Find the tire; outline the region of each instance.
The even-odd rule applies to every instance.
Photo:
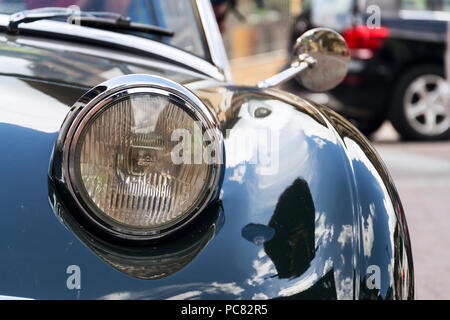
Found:
[[[447,84],[444,75],[444,68],[437,65],[422,65],[409,70],[399,79],[397,86],[394,92],[389,116],[390,120],[395,128],[400,134],[404,140],[427,141],[433,141],[442,140],[450,138],[450,106],[447,102],[446,94],[448,90]]]

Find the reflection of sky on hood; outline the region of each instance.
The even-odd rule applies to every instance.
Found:
[[[353,261],[340,260],[340,252],[344,251],[347,257],[353,257],[353,217],[351,212],[347,213],[349,223],[341,225],[337,222],[340,218],[336,217],[329,220],[333,209],[337,213],[340,207],[346,209],[351,202],[350,194],[341,200],[341,206],[337,206],[331,202],[323,202],[321,195],[328,192],[335,193],[335,188],[340,179],[349,180],[344,172],[335,177],[336,168],[344,165],[345,159],[335,136],[329,128],[319,123],[312,117],[283,102],[276,100],[264,100],[264,106],[274,111],[267,117],[261,119],[252,117],[249,110],[257,101],[243,104],[240,114],[240,118],[226,142],[228,174],[225,178],[225,183],[238,183],[249,192],[257,195],[258,201],[254,202],[246,213],[253,223],[268,224],[280,196],[295,179],[302,178],[308,182],[316,207],[313,229],[317,252],[308,269],[297,279],[277,279],[276,283],[271,281],[272,277],[276,278],[277,271],[270,257],[261,249],[252,264],[254,271],[253,275],[247,279],[247,286],[263,285],[276,296],[285,296],[299,293],[311,287],[333,268],[344,270],[335,274],[336,290],[340,292],[339,297],[350,300],[353,296]],[[242,135],[238,131],[253,130],[259,128],[280,131],[279,150],[279,171],[274,175],[266,175],[256,174],[257,166],[248,164],[257,149],[256,142],[244,153],[230,152],[230,148],[234,148],[242,142]],[[339,240],[340,246],[339,250],[332,245]],[[326,160],[326,155],[333,155]],[[346,190],[339,186],[339,191]]]
[[[353,167],[357,175],[361,181],[357,181],[360,199],[364,199],[369,198],[374,200],[369,202],[362,202],[361,212],[362,222],[363,253],[369,260],[386,259],[387,264],[393,269],[394,261],[394,239],[391,238],[385,243],[383,239],[375,239],[375,235],[383,230],[376,230],[374,226],[379,226],[382,222],[388,230],[390,234],[394,234],[397,223],[397,219],[395,211],[387,189],[377,169],[368,158],[366,154],[354,140],[346,138],[344,141],[348,149],[348,154],[352,162]],[[377,217],[382,216],[384,212],[387,213],[388,221],[377,221]],[[388,281],[391,287],[394,282],[391,271]],[[374,180],[378,183],[367,186],[366,180],[369,181]],[[382,292],[383,297],[388,292]],[[379,246],[375,247],[375,240]],[[382,280],[387,278],[382,275]],[[377,214],[378,210],[382,214]],[[383,287],[387,289],[388,285]],[[380,246],[384,243],[384,247]],[[368,192],[371,195],[367,196]]]
[[[307,181],[316,207],[315,218],[312,222],[315,241],[316,253],[309,268],[297,279],[277,279],[275,287],[269,284],[277,271],[270,257],[259,251],[258,256],[253,262],[254,273],[247,281],[247,285],[265,284],[275,296],[285,296],[300,293],[312,286],[334,268],[342,270],[334,273],[335,282],[339,297],[343,299],[353,299],[353,260],[340,259],[343,251],[346,257],[353,257],[353,215],[349,208],[353,207],[351,192],[346,190],[346,185],[342,185],[342,181],[349,181],[345,170],[335,170],[347,164],[345,154],[332,131],[327,127],[319,123],[307,113],[300,112],[290,105],[277,100],[264,100],[264,106],[274,111],[267,117],[261,119],[252,117],[249,111],[258,101],[243,104],[240,114],[240,118],[227,140],[227,165],[229,174],[225,177],[225,183],[238,183],[249,192],[256,195],[258,199],[246,213],[252,223],[268,224],[281,193],[292,184],[294,180],[300,178]],[[246,153],[229,152],[229,149],[242,142],[242,135],[238,132],[254,130],[254,128],[279,130],[279,171],[274,175],[266,175],[256,174],[257,166],[248,163],[256,152],[258,146],[255,140]],[[338,214],[343,210],[347,211],[344,216]],[[334,243],[340,244],[337,249]],[[324,194],[334,195],[324,197]]]
[[[354,292],[354,267],[361,274],[361,281],[365,281],[366,269],[370,264],[381,261],[389,275],[383,273],[384,279],[382,297],[386,297],[387,291],[393,284],[393,277],[394,251],[394,240],[375,235],[385,235],[387,229],[393,236],[397,223],[395,212],[386,186],[380,174],[366,153],[356,141],[343,136],[342,140],[327,127],[319,123],[306,113],[299,112],[291,106],[276,100],[263,101],[273,111],[268,117],[261,119],[253,118],[248,111],[256,101],[244,104],[240,112],[240,119],[236,126],[243,130],[250,130],[254,128],[268,128],[281,131],[279,143],[279,170],[276,175],[265,175],[257,174],[257,166],[248,163],[258,146],[254,143],[244,158],[240,153],[228,154],[230,159],[227,163],[230,174],[224,179],[239,184],[258,199],[249,209],[247,213],[250,223],[268,224],[281,193],[289,187],[296,178],[305,179],[313,197],[315,209],[314,233],[316,252],[309,269],[298,278],[287,281],[280,281],[280,292],[298,293],[313,285],[329,271],[334,269],[334,278],[338,299],[351,299],[359,292]],[[274,271],[266,256],[253,261],[254,275],[247,281],[250,285],[262,280],[262,275],[268,276]],[[241,142],[237,133],[226,142],[232,147]],[[356,259],[354,254],[361,254],[364,258]],[[361,220],[354,220],[359,215]]]
[[[29,86],[26,82],[13,78],[9,78],[1,82],[2,90],[7,93],[2,96],[3,101],[0,108],[2,115],[0,119],[0,123],[11,124],[43,132],[50,133],[58,132],[69,108],[60,102],[44,93],[34,90],[29,90]]]
[[[161,298],[169,300],[197,300],[210,298],[219,295],[225,294],[231,299],[235,299],[239,297],[244,290],[235,283],[225,283],[213,282],[211,283],[193,283],[177,285],[170,285],[151,290],[135,292],[131,291],[127,291],[112,293],[98,298],[101,300],[121,300],[136,299],[134,300],[144,299]]]
[[[29,66],[29,62],[23,59],[9,56],[0,56],[0,64],[3,65],[7,65],[10,69],[15,71],[16,74],[19,74],[23,76],[29,76],[29,77],[33,76],[33,72],[30,70]]]
[[[263,249],[261,249],[258,254],[258,259],[253,261],[252,265],[255,270],[255,272],[250,279],[247,280],[247,284],[251,286],[255,286],[260,285],[268,278],[273,276],[277,274],[275,266],[270,258],[268,257]]]
[[[328,128],[321,125],[308,115],[299,112],[292,106],[278,100],[266,100],[262,102],[253,100],[243,104],[239,114],[240,119],[230,132],[225,142],[226,154],[226,163],[228,168],[234,168],[233,173],[228,179],[242,184],[249,169],[255,172],[262,169],[263,165],[255,157],[262,148],[255,135],[259,133],[265,134],[268,130],[278,138],[278,142],[271,151],[270,157],[275,158],[277,170],[272,174],[257,174],[257,187],[264,195],[259,202],[255,204],[258,212],[273,207],[278,200],[279,190],[286,186],[286,180],[291,182],[297,178],[293,172],[303,172],[309,175],[304,179],[311,180],[314,174],[314,169],[310,167],[312,162],[309,158],[315,147],[321,149],[329,142],[335,142],[335,138],[330,132]],[[274,111],[266,118],[255,118],[251,116],[250,109],[256,105],[263,105]],[[298,137],[303,135],[303,139]]]

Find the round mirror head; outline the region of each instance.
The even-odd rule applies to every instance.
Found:
[[[308,89],[315,91],[324,91],[331,90],[343,81],[347,74],[348,70],[348,64],[350,60],[350,53],[345,39],[338,33],[330,29],[324,28],[317,28],[308,31],[298,38],[294,47],[293,54],[294,59],[292,64],[297,64],[301,62],[301,56],[306,54],[315,59],[316,63],[306,70],[298,75],[297,80]]]

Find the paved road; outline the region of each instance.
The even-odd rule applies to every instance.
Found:
[[[375,146],[391,172],[401,197],[406,213],[412,241],[413,253],[415,266],[416,294],[416,299],[450,299],[450,142],[434,143],[404,143],[398,142],[396,134],[390,125],[385,125],[376,136]]]

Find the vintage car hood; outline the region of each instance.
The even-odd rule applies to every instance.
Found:
[[[401,204],[388,174],[371,146],[349,123],[327,109],[280,91],[264,91],[248,88],[224,86],[207,86],[194,90],[215,113],[226,139],[226,170],[220,200],[178,238],[157,243],[153,248],[134,250],[112,246],[91,236],[70,219],[70,209],[64,206],[48,175],[52,152],[61,124],[71,105],[86,90],[76,86],[26,78],[0,76],[3,102],[0,107],[0,148],[2,156],[0,166],[0,232],[1,236],[0,295],[45,299],[49,298],[114,299],[137,298],[166,299],[211,298],[254,299],[277,298],[413,298],[413,273],[408,234]],[[255,133],[266,134],[268,128],[272,129],[273,142],[280,151],[274,158],[259,148]],[[73,264],[81,268],[81,290],[68,290],[66,269]],[[376,265],[381,271],[380,289],[367,289],[367,269]]]
[[[182,84],[208,79],[205,75],[184,66],[178,65],[172,61],[167,60],[163,55],[159,56],[155,54],[146,56],[130,54],[116,49],[80,43],[76,46],[69,42],[21,36],[17,37],[6,35],[0,35],[0,74],[17,76],[61,83],[87,88],[91,88],[105,81],[121,75],[134,74],[151,74],[165,77]]]

